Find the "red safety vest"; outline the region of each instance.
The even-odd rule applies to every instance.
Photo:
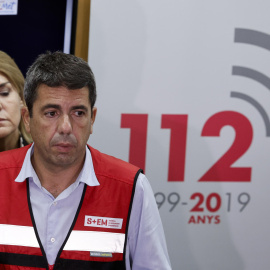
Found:
[[[125,268],[125,253],[129,220],[136,180],[141,170],[130,164],[110,156],[101,153],[89,146],[91,153],[95,172],[100,185],[90,187],[85,185],[81,201],[72,225],[56,259],[54,270],[66,269],[104,269],[108,270],[115,269],[120,270]],[[0,269],[19,270],[49,269],[47,259],[36,229],[30,202],[28,180],[20,183],[14,181],[20,172],[29,145],[22,148],[0,153],[0,179],[1,183],[0,194]]]

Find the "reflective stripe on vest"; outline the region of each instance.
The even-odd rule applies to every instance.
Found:
[[[29,226],[21,226],[4,224],[0,224],[0,244],[5,245],[14,245],[19,246],[34,247],[39,248],[39,246],[34,230],[34,228]]]
[[[67,243],[64,248],[64,250],[91,251],[97,250],[99,251],[117,253],[123,253],[125,237],[125,234],[113,233],[102,232],[94,231],[72,231]],[[26,246],[39,248],[39,245],[33,227],[2,224],[0,224],[0,244],[7,245]]]
[[[125,234],[94,231],[79,231],[73,230],[63,250],[89,251],[97,251],[117,253],[123,253],[124,247],[125,238]]]

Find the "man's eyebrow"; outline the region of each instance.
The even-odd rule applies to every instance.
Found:
[[[42,111],[48,109],[52,108],[56,109],[61,110],[61,106],[56,104],[47,104],[41,107],[41,109]],[[77,106],[73,106],[72,105],[71,110],[79,110],[77,109],[83,110],[87,112],[88,112],[88,108],[86,106],[82,105],[75,105]]]
[[[41,110],[45,110],[51,108],[57,109],[61,109],[61,107],[59,105],[55,104],[47,104],[43,106],[42,105]]]
[[[76,110],[80,109],[86,111],[87,113],[88,109],[86,106],[82,105],[76,105],[78,106],[74,106],[73,105],[72,110]]]

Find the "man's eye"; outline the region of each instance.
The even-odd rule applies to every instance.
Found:
[[[82,116],[86,113],[83,111],[75,111],[75,115],[78,116]]]
[[[46,112],[45,115],[45,116],[49,117],[53,117],[57,114],[56,113],[55,111],[48,111],[50,112]]]

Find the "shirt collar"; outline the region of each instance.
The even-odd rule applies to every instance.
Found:
[[[96,176],[93,165],[91,153],[88,147],[86,145],[86,155],[83,167],[79,175],[77,180],[86,184],[89,186],[96,186],[100,185]],[[27,152],[21,169],[19,174],[15,180],[15,182],[24,182],[26,178],[32,177],[33,179],[33,172],[34,170],[32,166],[31,159],[34,149],[34,142],[30,148],[29,148]]]

